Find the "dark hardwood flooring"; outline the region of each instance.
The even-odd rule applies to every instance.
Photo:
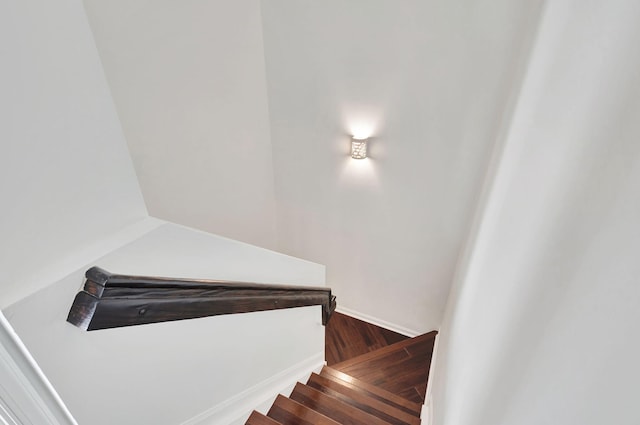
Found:
[[[372,384],[406,399],[418,403],[423,403],[425,397],[429,371],[435,340],[436,332],[432,332],[410,339],[406,340],[334,365],[331,367],[365,382]]]
[[[421,425],[420,415],[426,390],[429,368],[435,340],[436,332],[427,333],[413,339],[335,312],[326,329],[327,355],[333,365],[324,367],[320,373],[312,373],[306,383],[297,383],[289,397],[278,396],[266,415],[254,411],[247,421],[248,425]]]
[[[337,370],[369,384],[374,385],[415,403],[424,403],[430,364],[437,332],[431,332],[414,338],[410,338],[339,313],[334,313],[326,329],[326,354],[327,364]]]
[[[410,338],[400,334],[354,318],[337,312],[334,312],[326,327],[325,334],[325,358],[329,366],[387,346],[391,344],[405,340]]]

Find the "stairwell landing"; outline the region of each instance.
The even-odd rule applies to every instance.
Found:
[[[298,382],[289,397],[279,395],[266,415],[254,411],[247,421],[247,425],[275,424],[286,425],[373,425],[382,424],[417,425],[421,423],[420,414],[426,391],[430,364],[437,332],[430,332],[414,338],[409,338],[336,312],[327,327],[327,366],[318,374],[312,374],[305,384]]]

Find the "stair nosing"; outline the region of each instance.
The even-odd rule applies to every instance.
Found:
[[[245,422],[245,425],[249,423],[254,415],[258,415],[258,417],[260,421],[264,421],[265,419],[272,425],[281,425],[280,423],[269,417],[255,410],[252,411],[252,412]]]

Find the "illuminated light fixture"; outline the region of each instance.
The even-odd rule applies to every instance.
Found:
[[[351,157],[355,159],[363,159],[367,157],[367,138],[357,138],[354,136],[351,141]]]

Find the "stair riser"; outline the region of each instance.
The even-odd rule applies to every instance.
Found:
[[[291,399],[312,409],[338,422],[343,425],[388,425],[386,422],[361,410],[354,407],[324,393],[302,384],[298,384],[290,396]]]
[[[419,417],[420,415],[422,405],[405,400],[392,393],[389,393],[363,381],[356,380],[355,378],[345,378],[349,381],[340,378],[345,375],[326,366],[321,373],[322,376],[347,387],[361,392],[365,395],[414,416]]]
[[[306,384],[328,395],[338,399],[343,402],[351,405],[383,420],[391,424],[398,425],[415,425],[420,423],[419,419],[384,404],[373,399],[368,399],[363,396],[357,396],[352,394],[346,395],[338,389],[326,387],[316,381],[310,381]],[[403,417],[403,419],[398,419],[398,416]],[[397,411],[392,413],[393,409]]]

